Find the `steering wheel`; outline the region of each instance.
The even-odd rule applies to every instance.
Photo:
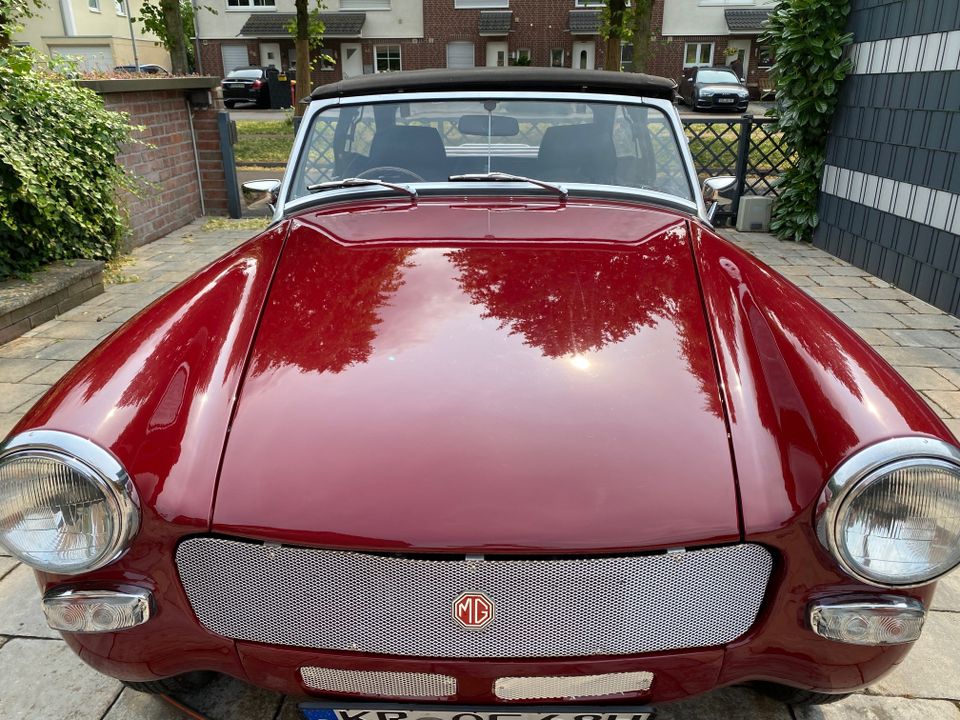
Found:
[[[378,166],[366,170],[355,176],[359,178],[372,179],[378,179],[387,182],[425,182],[424,178],[409,169],[393,166]]]

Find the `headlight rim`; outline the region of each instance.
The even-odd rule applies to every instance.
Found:
[[[23,457],[40,457],[64,461],[68,464],[79,464],[86,472],[117,512],[116,529],[107,548],[96,561],[80,568],[58,569],[37,566],[16,554],[12,548],[8,548],[18,559],[36,570],[50,574],[68,576],[85,574],[101,568],[118,560],[127,552],[140,527],[141,514],[139,497],[131,478],[120,461],[111,453],[87,438],[67,432],[55,430],[30,430],[11,437],[0,445],[0,463]]]
[[[832,474],[822,494],[816,518],[816,533],[820,542],[847,575],[860,582],[875,587],[889,589],[906,589],[924,586],[936,581],[953,570],[956,566],[930,578],[915,582],[895,583],[883,582],[862,573],[848,561],[837,536],[838,532],[837,520],[845,506],[855,497],[852,491],[866,481],[868,483],[885,474],[894,466],[904,462],[914,461],[920,465],[925,460],[948,464],[960,472],[960,450],[952,444],[937,438],[922,436],[911,436],[888,439],[863,448],[845,460]]]

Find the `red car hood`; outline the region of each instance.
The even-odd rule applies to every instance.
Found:
[[[530,553],[636,550],[731,541],[739,537],[736,491],[719,390],[684,219],[663,210],[622,204],[556,203],[495,204],[430,202],[342,206],[295,219],[266,305],[226,448],[213,516],[213,530],[284,542],[375,550]]]

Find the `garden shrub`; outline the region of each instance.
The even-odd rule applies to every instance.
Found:
[[[36,56],[28,50],[12,49],[0,54],[0,278],[24,275],[51,261],[76,258],[109,259],[118,251],[125,225],[116,197],[119,187],[132,187],[116,160],[122,145],[129,141],[130,128],[125,114],[107,111],[99,95],[37,65]]]
[[[852,42],[852,34],[844,33],[850,0],[782,0],[769,17],[762,42],[770,42],[776,55],[772,71],[776,87],[778,124],[789,152],[797,157],[796,165],[785,172],[779,183],[779,196],[771,224],[772,231],[781,239],[807,240],[818,223],[817,202],[825,158],[826,140],[837,103],[840,83],[852,67],[850,60],[843,57],[844,48]]]

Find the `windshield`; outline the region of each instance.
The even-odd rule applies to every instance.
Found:
[[[713,84],[740,84],[739,78],[732,71],[716,70],[700,70],[697,74],[697,82]]]
[[[308,195],[310,186],[358,176],[398,183],[446,182],[451,176],[496,172],[555,182],[603,185],[653,190],[690,200],[694,198],[674,129],[665,113],[654,107],[624,104],[580,102],[568,100],[439,100],[362,104],[326,109],[314,116],[304,148],[294,168],[288,200]]]

